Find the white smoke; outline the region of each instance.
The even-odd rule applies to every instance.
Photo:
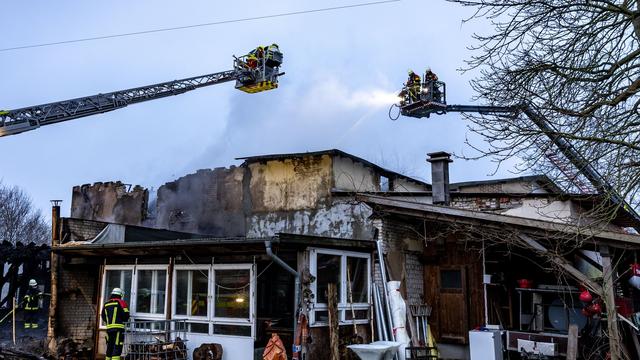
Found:
[[[373,87],[361,89],[354,89],[347,85],[343,80],[335,78],[330,78],[313,87],[305,96],[303,101],[305,108],[317,110],[329,108],[335,110],[352,110],[359,109],[370,110],[384,108],[388,107],[399,101],[397,92],[379,88]]]

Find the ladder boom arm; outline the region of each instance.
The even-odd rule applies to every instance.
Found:
[[[124,90],[56,102],[6,111],[0,111],[0,136],[10,135],[34,129],[38,127],[106,112],[122,108],[128,105],[184,93],[188,91],[203,87],[236,80],[238,76],[236,69],[205,75]]]
[[[556,146],[560,151],[589,181],[599,191],[608,195],[611,200],[615,205],[623,207],[626,212],[636,220],[640,222],[640,216],[626,201],[622,196],[617,193],[604,177],[598,172],[596,168],[581,155],[570,142],[563,138],[544,116],[536,111],[528,104],[521,104],[523,105],[510,107],[492,106],[456,105],[446,105],[446,112],[469,112],[493,114],[508,113],[516,114],[520,112],[524,113]]]

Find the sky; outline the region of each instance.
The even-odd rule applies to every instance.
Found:
[[[422,119],[404,118],[392,122],[387,113],[410,68],[421,74],[428,65],[447,83],[449,104],[468,104],[474,95],[468,84],[475,73],[458,71],[471,54],[472,33],[492,30],[486,22],[462,23],[472,12],[442,0],[404,0],[392,3],[135,36],[12,51],[0,52],[0,109],[14,109],[232,69],[232,55],[241,55],[260,44],[278,43],[285,56],[278,90],[251,95],[235,90],[232,83],[215,85],[172,97],[137,104],[113,112],[47,126],[26,133],[0,138],[0,181],[23,188],[48,217],[51,199],[63,199],[62,216],[69,216],[72,186],[89,183],[115,181],[145,186],[153,192],[164,183],[200,169],[241,164],[235,157],[265,154],[312,151],[337,148],[402,173],[430,182],[430,169],[425,161],[428,152],[446,151],[459,155],[474,153],[465,143],[466,138],[481,146],[483,141],[470,132],[459,113]],[[59,0],[55,1],[3,1],[0,43],[1,48],[204,23],[362,3],[372,0],[288,0],[274,1],[246,0],[242,2],[144,0],[99,2]],[[455,160],[451,167],[451,182],[513,177],[513,164],[505,164],[497,170],[490,158],[474,161]]]

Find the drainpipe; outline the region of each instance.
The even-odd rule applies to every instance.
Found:
[[[293,336],[292,349],[295,342],[296,331],[297,329],[297,317],[298,305],[300,294],[300,274],[281,259],[277,255],[272,252],[272,240],[265,240],[265,244],[266,254],[275,262],[281,267],[293,275],[295,279],[294,302],[293,330]]]

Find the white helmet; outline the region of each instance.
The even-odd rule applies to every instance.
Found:
[[[431,72],[431,68],[429,67],[427,67],[425,71],[426,73]]]
[[[38,285],[36,280],[34,279],[30,279],[29,282],[29,286],[34,287],[36,287]]]
[[[116,295],[122,297],[124,296],[124,291],[120,288],[115,288],[111,291],[111,295]]]

